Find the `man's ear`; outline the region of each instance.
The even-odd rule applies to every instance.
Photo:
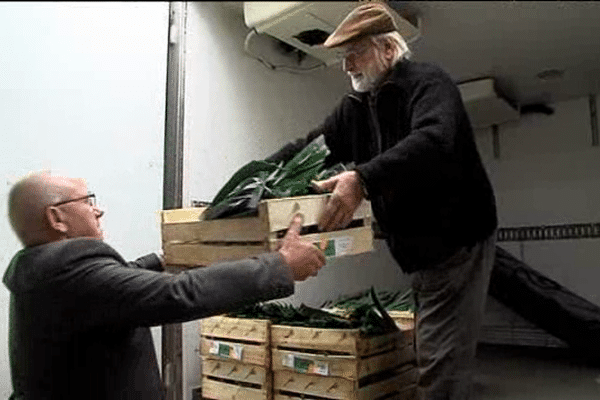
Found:
[[[64,234],[67,232],[68,228],[66,222],[65,224],[64,216],[61,210],[56,207],[50,206],[45,209],[45,215],[49,225],[51,229]]]
[[[393,59],[394,55],[394,48],[392,44],[388,41],[385,41],[384,46],[384,56],[387,60],[391,61]]]

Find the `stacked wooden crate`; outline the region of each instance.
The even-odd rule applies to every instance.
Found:
[[[358,329],[334,329],[273,325],[267,320],[233,318],[224,316],[203,319],[201,326],[202,382],[203,399],[271,400],[319,399],[377,400],[390,399],[411,400],[414,395],[416,377],[415,356],[413,348],[414,337],[412,328],[376,336],[367,336]]]
[[[202,396],[206,399],[268,400],[272,400],[272,385],[270,329],[271,324],[270,320],[246,319],[231,318],[224,316],[216,316],[202,320],[201,327],[202,382]]]
[[[240,259],[276,249],[288,228],[294,213],[301,213],[304,218],[302,237],[316,244],[321,244],[325,239],[329,243],[325,250],[326,256],[333,257],[357,254],[373,250],[373,233],[371,225],[371,208],[369,202],[363,201],[354,214],[353,220],[347,229],[328,232],[319,232],[317,228],[318,217],[330,194],[322,194],[296,197],[262,200],[258,206],[257,216],[227,218],[214,220],[205,220],[203,215],[206,208],[200,207],[169,210],[162,211],[161,216],[162,245],[166,263],[170,271],[177,272],[188,268],[208,265],[216,261]]]
[[[411,331],[399,331],[377,336],[365,336],[359,329],[326,329],[273,325],[271,329],[272,341],[272,360],[274,400],[311,399],[336,399],[355,400],[412,399],[416,378],[416,370],[414,366],[413,336]]]

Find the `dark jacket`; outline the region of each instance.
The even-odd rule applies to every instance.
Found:
[[[6,272],[3,281],[10,291],[9,336],[9,353],[14,394],[12,398],[22,400],[71,399],[111,399],[152,400],[165,398],[149,326],[181,322],[217,314],[252,302],[284,297],[293,293],[295,284],[280,253],[271,253],[236,262],[226,262],[173,275],[161,271],[160,259],[152,253],[129,264],[110,246],[99,240],[79,238],[60,241],[24,249],[16,254]]]
[[[354,162],[366,186],[376,220],[387,237],[387,242],[394,257],[406,273],[436,265],[454,254],[460,247],[472,245],[490,235],[497,226],[496,206],[493,191],[475,144],[472,129],[457,86],[445,72],[435,65],[404,60],[396,64],[371,93],[349,93],[318,128],[309,133],[307,137],[289,144],[266,160],[271,161],[286,160],[322,133],[331,152],[327,160],[329,165],[339,162]]]

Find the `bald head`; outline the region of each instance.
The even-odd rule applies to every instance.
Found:
[[[56,233],[48,220],[46,212],[47,207],[58,202],[68,199],[78,185],[85,184],[84,180],[51,175],[45,172],[31,173],[20,180],[12,187],[8,197],[8,209],[11,226],[22,243],[26,246],[31,246],[45,243],[55,240]]]

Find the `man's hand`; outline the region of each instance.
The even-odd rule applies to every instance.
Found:
[[[317,187],[323,191],[331,191],[332,195],[326,204],[319,218],[318,225],[320,230],[327,231],[342,229],[346,227],[352,220],[355,211],[358,207],[363,199],[363,192],[357,171],[347,171],[341,173],[326,180],[314,183]]]
[[[278,250],[283,256],[286,262],[290,267],[294,281],[303,281],[312,276],[316,276],[319,270],[322,268],[326,261],[324,253],[311,243],[301,239],[299,234],[303,221],[301,214],[296,214],[293,219],[287,232],[283,239],[281,248]]]

